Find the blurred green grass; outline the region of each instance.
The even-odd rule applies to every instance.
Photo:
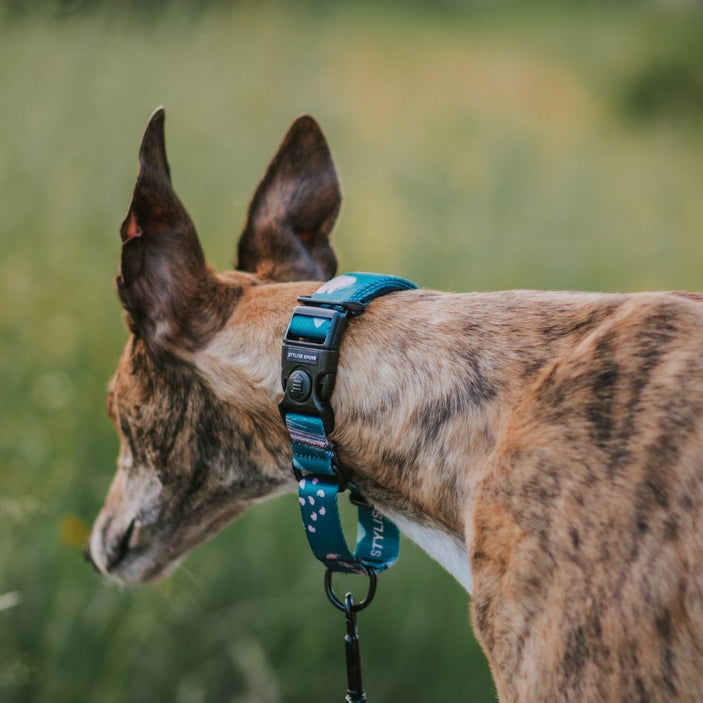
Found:
[[[703,142],[700,76],[701,11],[694,5],[551,4],[421,5],[214,3],[204,12],[182,2],[137,13],[134,4],[56,13],[47,2],[28,12],[0,12],[0,464],[0,701],[175,701],[179,703],[328,700],[343,693],[342,621],[321,593],[321,570],[308,553],[291,499],[258,507],[194,554],[170,580],[157,586],[124,590],[99,580],[81,560],[80,544],[103,498],[113,471],[118,442],[103,411],[104,389],[126,336],[111,282],[119,252],[117,232],[136,172],[136,149],[147,115],[160,102],[167,108],[167,140],[176,188],[193,216],[210,259],[219,268],[228,268],[250,193],[290,121],[303,111],[316,115],[328,136],[344,183],[345,205],[335,239],[345,269],[382,270],[407,276],[424,286],[460,290],[530,287],[617,290],[703,287]],[[494,700],[489,674],[469,629],[465,593],[438,567],[406,541],[400,564],[383,577],[377,603],[360,617],[366,688],[377,701]]]

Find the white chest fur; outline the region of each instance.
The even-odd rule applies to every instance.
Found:
[[[467,553],[464,543],[436,527],[419,524],[400,514],[389,512],[384,512],[398,527],[402,533],[413,541],[442,566],[471,594],[472,582],[471,571]]]

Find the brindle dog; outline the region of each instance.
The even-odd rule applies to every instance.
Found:
[[[487,654],[501,701],[703,701],[703,307],[698,296],[679,293],[621,295],[520,291],[455,295],[419,289],[382,297],[350,323],[342,344],[334,406],[338,420],[334,438],[345,474],[357,483],[369,500],[440,562],[472,593],[472,623]],[[291,127],[255,193],[239,245],[237,270],[218,275],[207,265],[192,222],[172,188],[164,144],[164,110],[154,112],[140,148],[140,172],[121,234],[123,245],[117,285],[131,335],[109,389],[108,410],[122,439],[119,467],[91,535],[89,553],[99,570],[125,582],[144,582],[163,576],[191,549],[219,531],[252,503],[295,489],[288,436],[278,413],[281,340],[298,295],[310,294],[337,269],[329,236],[341,203],[339,186],[325,138],[311,117],[301,117]]]

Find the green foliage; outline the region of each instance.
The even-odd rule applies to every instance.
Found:
[[[631,120],[627,101],[678,105],[700,69],[700,53],[681,40],[701,18],[695,6],[612,5],[474,4],[472,11],[431,10],[418,4],[350,7],[344,4],[211,3],[207,12],[193,12],[175,1],[147,16],[130,3],[55,15],[42,3],[10,17],[6,0],[0,20],[0,368],[0,698],[3,702],[144,701],[324,701],[343,693],[342,618],[323,599],[321,570],[308,553],[292,498],[257,507],[192,556],[169,581],[152,587],[122,590],[99,579],[81,560],[80,545],[101,503],[113,471],[118,442],[103,411],[104,389],[126,336],[110,281],[119,253],[117,229],[128,203],[141,131],[152,108],[163,102],[167,110],[167,138],[175,185],[199,228],[205,249],[218,268],[228,267],[250,193],[288,124],[298,114],[309,111],[319,119],[331,142],[344,183],[345,205],[335,239],[345,268],[381,270],[410,277],[421,285],[460,290],[523,287],[612,289],[703,288],[700,109],[666,107],[644,126]],[[378,602],[360,616],[365,679],[374,701],[494,700],[487,668],[468,626],[465,594],[438,566],[406,542],[400,564],[381,579]],[[646,89],[648,70],[675,62],[675,75],[662,71],[665,89]],[[642,91],[659,97],[631,98]]]
[[[703,11],[692,17],[688,26],[673,35],[665,31],[648,51],[622,91],[623,103],[626,112],[641,121],[659,119],[699,126],[703,123],[703,41]]]

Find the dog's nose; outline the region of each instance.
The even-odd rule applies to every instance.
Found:
[[[122,535],[115,538],[106,545],[106,571],[111,572],[117,568],[124,560],[127,556],[130,550],[130,542],[133,535],[137,523],[136,519],[132,519],[127,528]]]

